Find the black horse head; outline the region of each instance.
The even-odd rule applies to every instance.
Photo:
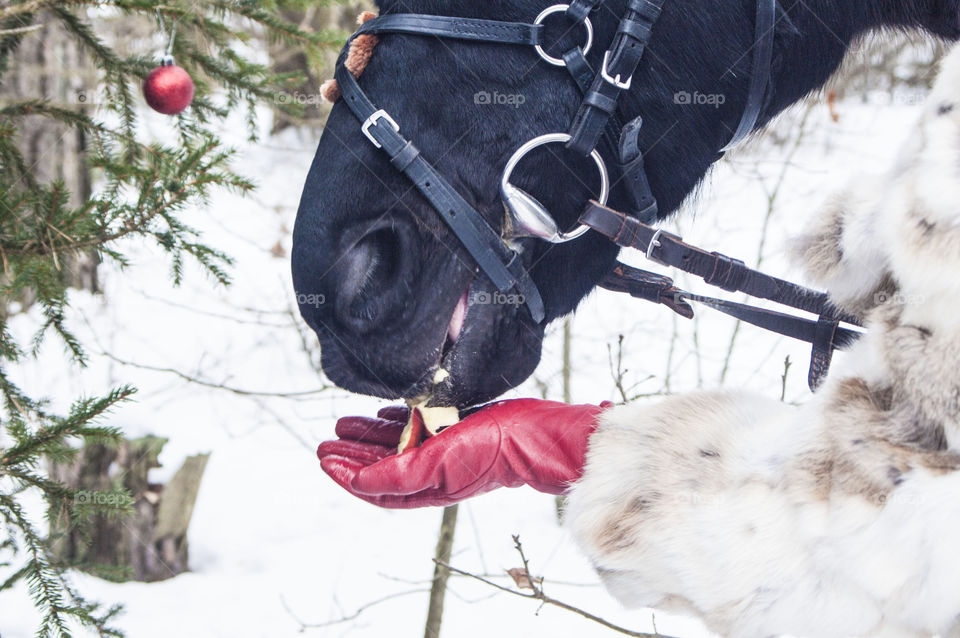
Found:
[[[544,299],[547,321],[537,325],[523,305],[497,292],[425,199],[362,134],[357,120],[341,102],[333,108],[305,187],[294,234],[293,274],[301,312],[321,341],[324,371],[335,383],[352,391],[390,398],[419,396],[433,385],[440,365],[451,375],[437,387],[439,402],[463,406],[491,399],[528,378],[538,362],[545,323],[572,311],[613,267],[618,249],[594,232],[563,246],[524,240],[522,257]],[[532,48],[408,35],[383,36],[359,83],[374,101],[398,119],[404,133],[495,229],[504,219],[498,181],[506,161],[523,142],[543,134],[567,131],[582,95],[564,70],[544,64]],[[643,115],[641,138],[650,184],[665,217],[675,210],[704,176],[736,129],[748,96],[756,0],[667,0],[629,94],[621,98],[619,116],[624,122]],[[774,62],[761,124],[825,83],[838,67],[852,42],[868,30],[886,27],[918,27],[943,38],[960,38],[960,0],[779,0]],[[582,206],[596,191],[593,163],[552,147],[535,152],[519,168],[512,182],[543,202],[563,228],[572,227]],[[381,13],[420,13],[530,23],[547,5],[546,0],[380,0]],[[624,11],[625,0],[608,0],[592,16],[598,44],[588,57],[596,69]],[[567,50],[583,39],[579,27],[571,30],[562,15],[546,21],[552,54]],[[623,194],[614,187],[610,205],[624,207]]]

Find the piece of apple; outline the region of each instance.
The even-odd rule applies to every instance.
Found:
[[[425,427],[430,436],[434,436],[443,428],[455,425],[460,421],[459,410],[454,407],[420,407],[423,418]]]
[[[401,440],[399,448],[400,453],[419,446],[426,438],[436,435],[440,429],[454,425],[460,421],[459,410],[455,407],[427,407],[432,397],[429,394],[416,399],[407,399],[406,403],[410,409],[410,416],[401,436]],[[449,372],[440,367],[436,372],[434,378],[434,385],[438,385],[450,377]]]
[[[401,435],[397,453],[401,454],[411,449],[418,447],[426,437],[426,430],[423,418],[419,408],[411,408],[408,422]]]
[[[459,411],[452,407],[427,407],[423,405],[411,406],[409,420],[401,435],[398,451],[401,454],[406,451],[420,446],[426,438],[436,435],[440,429],[451,426],[459,422]]]

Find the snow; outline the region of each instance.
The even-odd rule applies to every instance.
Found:
[[[110,263],[101,268],[104,297],[75,293],[71,321],[92,356],[86,370],[65,363],[61,346],[51,339],[38,358],[14,371],[28,391],[53,398],[58,408],[82,394],[101,393],[119,383],[133,383],[141,392],[109,418],[131,437],[150,433],[170,438],[152,480],[167,481],[186,455],[212,451],[197,503],[189,538],[192,572],[156,584],[112,584],[77,572],[72,579],[89,598],[126,606],[120,624],[132,638],[179,636],[294,636],[302,623],[318,625],[349,616],[371,601],[403,594],[362,610],[354,619],[306,630],[306,635],[403,638],[422,635],[440,511],[385,511],[350,497],[323,474],[313,452],[318,442],[331,437],[337,416],[372,413],[384,403],[333,389],[290,397],[271,394],[310,393],[326,383],[317,373],[314,341],[297,319],[289,271],[290,238],[299,194],[317,142],[312,134],[292,131],[249,145],[239,119],[224,132],[240,150],[235,168],[258,182],[258,192],[246,199],[225,192],[185,216],[209,242],[234,257],[233,286],[221,289],[193,268],[180,289],[170,287],[169,262],[155,247],[133,241],[125,246],[132,262],[124,271]],[[914,98],[840,103],[841,123],[833,124],[824,104],[815,105],[807,117],[805,139],[791,152],[805,105],[789,113],[774,131],[720,165],[677,224],[687,240],[755,263],[770,192],[784,172],[762,257],[767,272],[796,277],[786,261],[786,243],[830,191],[858,171],[876,169],[890,161],[917,112]],[[573,399],[584,403],[619,398],[610,369],[610,345],[616,355],[618,335],[624,335],[624,385],[633,396],[719,385],[734,322],[703,308],[694,323],[672,317],[669,310],[599,291],[586,300],[573,322]],[[510,535],[520,534],[536,575],[544,575],[548,593],[631,629],[652,631],[653,611],[621,609],[601,588],[594,573],[556,520],[554,499],[525,488],[497,492],[466,503],[461,510],[453,564],[508,584],[503,570],[520,565]],[[452,577],[442,634],[465,638],[496,635],[607,636],[612,632],[573,614],[505,594],[461,577]],[[779,397],[785,356],[794,361],[787,383],[787,400],[804,401],[808,347],[743,327],[732,355],[725,384]],[[561,339],[559,323],[551,328],[537,376],[511,395],[560,397]],[[37,618],[23,587],[0,598],[0,636],[14,638],[33,635]],[[658,612],[655,623],[661,633],[690,637],[707,635],[695,621]],[[164,136],[169,120],[149,115],[145,135]],[[16,318],[13,329],[29,336],[38,318],[32,313]],[[716,292],[681,278],[681,284],[710,295]],[[171,369],[210,385],[189,382]]]

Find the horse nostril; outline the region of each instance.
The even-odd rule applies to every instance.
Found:
[[[389,228],[381,228],[366,234],[342,255],[336,268],[337,289],[335,310],[339,319],[346,324],[360,331],[372,329],[382,314],[385,299],[395,288],[394,284],[400,272],[400,241],[398,235]]]

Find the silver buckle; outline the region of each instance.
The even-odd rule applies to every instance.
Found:
[[[370,132],[371,127],[378,124],[381,119],[385,120],[393,127],[395,131],[399,133],[400,128],[396,121],[383,109],[379,109],[364,121],[361,127],[362,132],[377,149],[382,148],[382,144],[378,142]]]
[[[611,50],[606,51],[601,69],[601,75],[604,80],[622,90],[630,90],[632,83],[632,75],[624,82],[619,74],[615,77],[611,77],[607,69],[611,55]]]
[[[681,237],[675,234],[668,232],[661,228],[656,231],[649,244],[645,255],[646,259],[653,262],[664,266],[671,267],[671,265],[653,255],[654,250],[662,246],[660,238],[666,236],[677,241],[682,241]]]

